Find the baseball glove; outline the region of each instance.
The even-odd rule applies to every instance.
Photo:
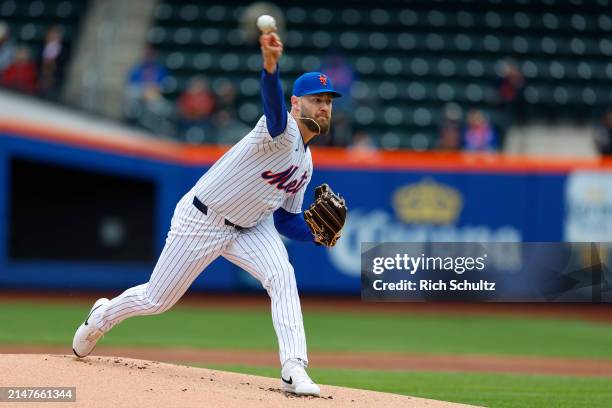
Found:
[[[333,247],[341,235],[341,231],[345,223],[347,210],[345,200],[331,190],[328,184],[323,184],[315,189],[315,200],[304,213],[304,217],[314,237],[315,243],[329,247]]]

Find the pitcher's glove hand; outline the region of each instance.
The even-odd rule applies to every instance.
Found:
[[[327,183],[315,188],[315,200],[304,213],[304,217],[314,237],[315,243],[329,247],[333,247],[338,239],[341,235],[341,231],[345,223],[347,210],[345,200],[333,192]]]

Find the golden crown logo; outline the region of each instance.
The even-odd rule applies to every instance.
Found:
[[[431,179],[424,179],[423,181],[405,186],[397,190],[393,195],[393,204],[395,212],[400,219],[407,223],[432,224],[450,224],[455,222],[463,206],[461,195],[457,190],[448,186],[438,183]]]

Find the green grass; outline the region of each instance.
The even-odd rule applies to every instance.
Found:
[[[305,314],[305,321],[310,351],[340,351],[484,354],[612,358],[612,325],[569,319],[470,316],[355,314],[329,312]],[[495,407],[608,407],[612,398],[612,378],[596,378],[493,374],[319,369],[308,369],[315,380],[322,383]],[[113,329],[104,339],[104,345],[131,346],[223,348],[277,350],[269,310],[227,310],[216,308],[177,307],[165,314],[131,319]],[[0,303],[0,343],[70,345],[74,331],[88,312],[89,307],[54,303]],[[210,367],[274,377],[278,377],[278,368],[225,366]]]
[[[573,377],[502,374],[490,374],[430,372],[386,372],[382,371],[308,368],[310,375],[318,383],[373,390],[447,401],[458,402],[490,407],[509,408],[539,407],[550,408],[609,407],[612,400],[612,379]],[[209,365],[205,367],[277,378],[279,374],[278,368]],[[322,392],[326,394],[323,386]]]
[[[331,313],[309,313],[304,316],[310,351],[369,351],[429,353],[491,354],[607,358],[612,358],[612,325],[576,320],[508,317],[408,315],[348,314]],[[104,339],[104,345],[174,347],[179,346],[212,348],[277,350],[269,310],[226,310],[214,308],[199,308],[177,307],[164,314],[131,319],[114,328]],[[80,306],[61,304],[0,303],[0,343],[56,344],[69,345],[75,329],[85,316],[90,306]]]

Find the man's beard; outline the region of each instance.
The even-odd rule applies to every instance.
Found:
[[[322,135],[326,135],[329,131],[329,120],[324,122],[317,121],[315,118],[305,112],[302,106],[301,111],[305,113],[299,118],[302,123],[311,131],[317,134]]]

